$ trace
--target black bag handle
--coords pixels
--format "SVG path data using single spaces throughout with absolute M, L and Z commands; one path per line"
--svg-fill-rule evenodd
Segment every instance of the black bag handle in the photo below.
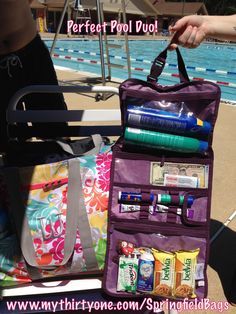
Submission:
M 158 81 L 158 77 L 160 76 L 165 66 L 166 61 L 167 57 L 168 47 L 162 51 L 155 59 L 153 63 L 151 68 L 150 73 L 147 78 L 148 83 L 153 81 L 156 82 Z M 180 81 L 182 83 L 186 82 L 190 82 L 190 80 L 187 73 L 183 59 L 179 49 L 178 50 L 178 46 L 175 50 L 176 50 L 178 65 L 178 66 Z

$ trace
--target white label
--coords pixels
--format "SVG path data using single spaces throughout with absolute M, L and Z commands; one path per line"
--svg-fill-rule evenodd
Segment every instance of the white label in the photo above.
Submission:
M 195 280 L 200 280 L 204 279 L 204 263 L 198 263 L 196 267 L 195 278 Z
M 184 187 L 197 188 L 199 185 L 199 179 L 195 177 L 184 176 L 176 175 L 165 174 L 164 177 L 164 186 Z

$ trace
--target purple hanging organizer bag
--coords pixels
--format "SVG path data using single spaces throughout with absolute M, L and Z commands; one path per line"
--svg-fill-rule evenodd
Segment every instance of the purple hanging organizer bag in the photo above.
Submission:
M 214 157 L 212 147 L 213 133 L 220 101 L 220 89 L 215 83 L 204 81 L 190 81 L 179 49 L 176 50 L 177 55 L 180 83 L 170 86 L 160 85 L 157 81 L 164 68 L 168 52 L 166 48 L 154 61 L 147 81 L 136 79 L 129 79 L 120 84 L 120 99 L 123 133 L 113 148 L 113 156 L 111 174 L 108 226 L 108 243 L 103 285 L 104 291 L 111 296 L 121 298 L 152 297 L 158 299 L 166 299 L 181 300 L 185 299 L 206 298 L 208 285 L 206 272 L 209 253 L 209 236 L 213 167 Z

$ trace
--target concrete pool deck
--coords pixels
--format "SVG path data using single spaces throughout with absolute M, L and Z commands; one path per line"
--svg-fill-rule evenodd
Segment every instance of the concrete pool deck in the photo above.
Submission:
M 213 189 L 211 215 L 211 232 L 213 235 L 228 218 L 236 208 L 236 191 L 235 193 L 236 184 L 236 106 L 227 104 L 221 103 L 219 111 L 218 120 L 215 129 L 213 147 L 215 154 Z M 209 266 L 208 270 L 209 290 L 208 297 L 210 301 L 221 302 L 227 301 L 232 276 L 236 267 L 236 219 L 230 223 L 230 224 L 211 245 Z M 57 74 L 61 84 L 76 84 L 80 85 L 89 84 L 93 85 L 93 77 L 78 72 L 74 72 L 57 70 Z M 88 105 L 98 109 L 101 105 L 101 101 L 96 103 L 93 94 L 65 94 L 66 101 L 70 109 L 76 109 L 76 104 L 83 103 L 85 109 Z M 107 108 L 119 108 L 119 101 L 118 96 L 114 96 L 105 101 Z M 217 309 L 213 310 L 209 310 L 191 311 L 191 313 L 218 313 Z M 235 313 L 236 309 L 230 305 L 227 313 Z M 119 87 L 117 83 L 108 84 Z M 182 313 L 189 313 L 189 311 L 183 311 Z

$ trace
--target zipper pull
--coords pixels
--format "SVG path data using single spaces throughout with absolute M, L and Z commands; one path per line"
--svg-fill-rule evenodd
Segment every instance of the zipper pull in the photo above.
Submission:
M 110 234 L 112 234 L 114 230 L 114 224 L 112 222 L 110 229 Z
M 122 94 L 122 95 L 121 99 L 124 100 L 126 99 L 127 95 L 127 91 L 124 91 Z
M 165 162 L 165 155 L 162 155 L 161 162 L 160 163 L 160 167 L 163 167 Z

